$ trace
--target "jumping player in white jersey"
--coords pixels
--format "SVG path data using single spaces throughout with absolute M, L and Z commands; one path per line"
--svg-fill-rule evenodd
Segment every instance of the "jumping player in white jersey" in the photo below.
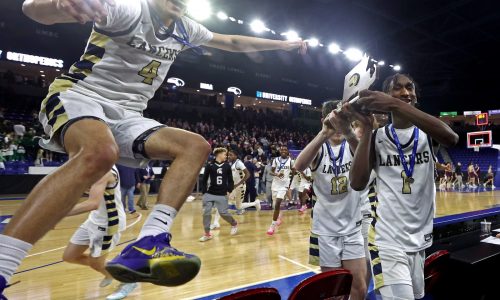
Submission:
M 51 85 L 47 96 L 42 103 L 39 119 L 50 138 L 43 143 L 47 149 L 68 152 L 70 160 L 38 184 L 28 196 L 0 237 L 0 295 L 30 248 L 69 212 L 85 189 L 107 173 L 115 162 L 135 167 L 143 165 L 150 159 L 174 159 L 172 164 L 160 187 L 157 203 L 146 221 L 136 242 L 132 243 L 116 258 L 107 264 L 107 270 L 118 280 L 131 282 L 143 281 L 161 285 L 181 285 L 194 278 L 199 271 L 200 261 L 198 257 L 176 250 L 170 246 L 170 233 L 173 220 L 195 185 L 199 173 L 211 150 L 209 144 L 199 135 L 182 130 L 168 127 L 141 115 L 148 101 L 162 83 L 177 55 L 183 50 L 204 45 L 228 51 L 241 52 L 300 49 L 303 54 L 307 44 L 302 41 L 282 41 L 213 33 L 201 25 L 185 16 L 186 4 L 184 0 L 146 0 L 124 1 L 102 0 L 25 0 L 22 11 L 33 20 L 46 25 L 64 23 L 93 21 L 94 25 L 84 53 L 66 74 L 59 76 Z
M 313 212 L 311 235 L 310 263 L 321 267 L 323 272 L 341 267 L 350 270 L 353 276 L 353 282 L 351 290 L 351 299 L 360 300 L 365 298 L 367 287 L 365 280 L 367 271 L 365 255 L 365 251 L 361 229 L 362 218 L 360 209 L 361 203 L 360 199 L 361 193 L 351 189 L 348 180 L 354 151 L 359 143 L 350 125 L 348 106 L 344 106 L 343 110 L 339 112 L 334 111 L 340 101 L 328 101 L 323 104 L 322 115 L 323 128 L 313 140 L 306 146 L 297 159 L 295 166 L 298 171 L 303 171 L 310 165 L 314 179 L 313 187 L 316 197 L 316 201 Z M 352 116 L 357 117 L 362 120 L 362 124 L 371 128 L 373 120 L 368 117 L 357 114 Z
M 280 151 L 280 156 L 273 159 L 272 164 L 271 163 L 272 169 L 270 175 L 273 176 L 272 187 L 271 186 L 272 193 L 273 207 L 274 209 L 272 222 L 267 232 L 268 235 L 273 235 L 277 227 L 281 225 L 282 221 L 282 218 L 280 210 L 281 203 L 285 197 L 289 189 L 291 184 L 292 176 L 295 175 L 295 171 L 293 170 L 294 164 L 292 159 L 289 154 L 288 148 L 285 146 L 281 146 Z
M 377 202 L 371 204 L 373 218 L 368 237 L 375 287 L 381 294 L 383 299 L 419 299 L 424 297 L 424 271 L 425 251 L 432 243 L 432 237 L 435 195 L 434 172 L 435 158 L 432 146 L 431 138 L 448 147 L 457 144 L 458 137 L 449 126 L 438 119 L 421 111 L 414 106 L 417 102 L 416 85 L 413 79 L 407 75 L 396 74 L 386 79 L 383 86 L 383 92 L 363 90 L 355 107 L 361 111 L 391 112 L 392 116 L 392 123 L 375 131 L 366 130 L 362 136 L 356 152 L 350 175 L 351 185 L 356 191 L 365 189 L 369 181 L 371 171 L 375 170 L 377 177 Z

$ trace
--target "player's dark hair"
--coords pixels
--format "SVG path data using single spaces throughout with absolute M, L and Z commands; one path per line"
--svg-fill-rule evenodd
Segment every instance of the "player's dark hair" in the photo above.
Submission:
M 237 151 L 233 149 L 231 149 L 227 152 L 232 153 L 237 157 L 239 157 L 239 155 Z
M 390 92 L 391 86 L 391 85 L 395 84 L 398 77 L 402 76 L 406 77 L 412 81 L 415 87 L 415 92 L 417 96 L 418 99 L 420 95 L 420 91 L 418 83 L 414 80 L 412 76 L 408 74 L 395 73 L 395 74 L 388 76 L 384 81 L 382 85 L 382 91 L 387 94 Z
M 322 103 L 322 118 L 324 118 L 332 111 L 336 109 L 338 105 L 341 101 L 339 100 L 328 100 Z

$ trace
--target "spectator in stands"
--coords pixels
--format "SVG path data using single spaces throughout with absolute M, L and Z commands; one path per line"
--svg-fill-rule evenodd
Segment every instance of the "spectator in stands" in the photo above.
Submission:
M 44 150 L 40 148 L 37 152 L 37 155 L 34 163 L 36 167 L 37 166 L 43 166 L 43 162 Z
M 272 171 L 272 167 L 270 163 L 268 162 L 265 166 L 263 174 L 263 181 L 265 185 L 265 190 L 266 198 L 265 198 L 272 206 L 272 191 L 271 189 L 273 178 L 272 174 L 271 176 Z
M 4 165 L 5 160 L 3 156 L 2 152 L 0 152 L 0 170 L 5 170 L 5 163 Z
M 256 184 L 255 178 L 256 166 L 253 164 L 251 155 L 247 155 L 244 159 L 244 164 L 248 171 L 249 171 L 250 175 L 246 182 L 246 190 L 245 195 L 244 202 L 248 202 L 252 203 L 256 201 L 257 193 L 255 187 L 255 182 Z M 237 211 L 237 214 L 241 214 L 243 212 Z
M 459 190 L 462 190 L 463 186 L 463 177 L 461 161 L 460 163 L 459 161 L 455 167 L 455 181 L 453 182 L 453 186 L 458 187 Z
M 137 171 L 140 187 L 139 185 L 140 193 L 140 197 L 136 205 L 145 210 L 149 209 L 148 197 L 149 197 L 150 186 L 152 181 L 155 177 L 154 173 L 151 167 L 148 165 L 146 168 L 142 169 L 138 169 L 138 173 Z
M 484 184 L 484 187 L 486 187 L 490 184 L 493 189 L 495 188 L 494 183 L 494 175 L 492 167 L 492 165 L 489 165 L 488 171 L 486 175 L 486 180 Z
M 128 203 L 128 210 L 131 215 L 136 212 L 134 204 L 134 193 L 136 186 L 136 181 L 135 170 L 136 169 L 120 165 L 116 165 L 119 173 L 120 179 L 120 183 L 121 197 L 123 205 L 126 210 Z M 128 196 L 128 201 L 126 200 Z
M 255 169 L 255 174 L 254 172 L 255 178 L 255 188 L 257 196 L 259 193 L 260 195 L 259 190 L 261 175 L 261 164 L 258 160 L 258 159 L 254 157 L 252 160 L 253 165 L 254 163 Z

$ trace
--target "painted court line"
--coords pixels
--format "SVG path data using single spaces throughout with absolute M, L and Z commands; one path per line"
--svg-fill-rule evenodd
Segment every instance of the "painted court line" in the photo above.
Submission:
M 40 252 L 28 255 L 26 258 L 35 256 L 47 253 L 52 252 L 66 248 L 66 246 L 61 247 L 57 248 L 56 248 Z M 128 225 L 127 225 L 125 230 L 126 230 L 138 223 L 141 219 L 142 218 L 142 214 L 140 213 L 138 213 L 139 215 L 135 221 Z
M 236 290 L 251 286 L 257 285 L 286 278 L 304 274 L 309 273 L 311 272 L 309 271 L 301 271 L 303 272 L 294 273 L 278 277 L 271 278 L 266 280 L 259 281 L 246 284 L 225 289 L 211 292 L 206 294 L 200 295 L 193 297 L 186 298 L 182 298 L 182 300 L 195 300 L 199 298 L 207 297 L 213 295 L 219 294 Z
M 303 264 L 300 263 L 294 260 L 293 260 L 281 255 L 278 255 L 278 257 L 291 263 L 306 269 L 310 271 L 315 273 L 319 273 L 320 271 L 320 270 L 316 268 L 312 268 Z

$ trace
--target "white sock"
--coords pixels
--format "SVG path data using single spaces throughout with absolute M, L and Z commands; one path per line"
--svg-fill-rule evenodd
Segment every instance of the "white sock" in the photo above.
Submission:
M 274 221 L 273 219 L 271 226 L 276 226 L 277 222 L 278 221 Z
M 8 282 L 23 260 L 31 249 L 32 245 L 28 243 L 18 239 L 8 236 L 0 234 L 0 275 L 4 277 L 7 282 Z
M 156 204 L 144 224 L 138 237 L 138 240 L 146 236 L 155 236 L 162 233 L 170 232 L 171 227 L 174 219 L 177 213 L 177 210 L 170 206 L 163 204 Z

